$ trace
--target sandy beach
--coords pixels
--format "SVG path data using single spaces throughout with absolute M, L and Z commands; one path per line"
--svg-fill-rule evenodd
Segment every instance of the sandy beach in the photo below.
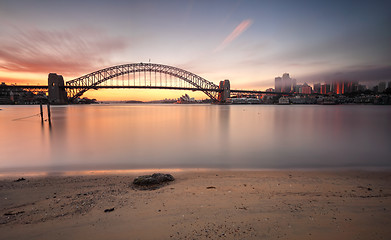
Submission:
M 0 239 L 190 239 L 391 239 L 391 172 L 387 171 L 329 170 L 325 171 L 279 170 L 256 171 L 220 170 L 160 170 L 159 172 L 172 174 L 177 180 L 157 190 L 144 191 L 131 188 L 134 177 L 151 172 L 92 173 L 80 175 L 24 176 L 20 181 L 16 181 L 19 177 L 3 177 L 0 181 Z

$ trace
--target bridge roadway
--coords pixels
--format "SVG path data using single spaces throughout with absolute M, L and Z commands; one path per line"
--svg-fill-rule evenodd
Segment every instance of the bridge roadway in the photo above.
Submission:
M 91 88 L 96 90 L 101 89 L 158 89 L 177 90 L 200 91 L 204 90 L 207 91 L 221 92 L 221 89 L 198 89 L 186 87 L 181 87 L 159 86 L 126 86 L 110 85 L 104 85 L 100 86 L 95 86 Z M 47 91 L 49 86 L 43 85 L 0 85 L 0 89 L 11 88 L 18 88 L 24 90 L 37 90 Z M 278 92 L 270 92 L 254 90 L 244 90 L 230 89 L 230 93 L 249 94 L 266 94 L 287 95 L 291 95 L 294 93 Z M 79 89 L 85 86 L 59 86 L 59 88 L 64 89 Z

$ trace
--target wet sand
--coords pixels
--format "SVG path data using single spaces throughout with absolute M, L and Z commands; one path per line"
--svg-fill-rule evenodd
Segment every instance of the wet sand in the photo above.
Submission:
M 188 170 L 186 171 L 159 171 L 165 173 L 171 173 L 177 180 L 159 190 L 145 191 L 133 189 L 131 183 L 133 178 L 144 173 L 138 173 L 68 176 L 23 177 L 27 180 L 17 181 L 18 177 L 7 177 L 0 180 L 0 239 L 189 239 L 391 239 L 391 171 L 252 171 Z M 104 211 L 114 207 L 114 211 Z

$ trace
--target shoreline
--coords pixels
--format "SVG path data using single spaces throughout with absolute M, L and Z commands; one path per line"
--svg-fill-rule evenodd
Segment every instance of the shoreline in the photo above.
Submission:
M 368 167 L 364 166 L 362 167 L 311 167 L 307 168 L 303 167 L 299 168 L 227 168 L 180 168 L 182 167 L 174 168 L 144 168 L 122 169 L 97 169 L 75 170 L 47 170 L 49 171 L 42 170 L 20 169 L 9 169 L 4 171 L 0 171 L 0 180 L 9 179 L 20 177 L 36 177 L 59 176 L 92 176 L 107 175 L 148 174 L 156 172 L 168 172 L 172 173 L 183 172 L 198 172 L 196 171 L 205 172 L 219 171 L 238 172 L 268 172 L 273 171 L 277 172 L 279 171 L 284 172 L 288 171 L 299 172 L 297 171 L 306 172 L 347 172 L 351 171 L 372 172 L 391 172 L 391 166 L 387 167 Z
M 194 169 L 190 170 L 172 169 L 151 169 L 147 170 L 128 172 L 108 172 L 91 171 L 92 175 L 74 175 L 24 176 L 25 180 L 17 182 L 15 177 L 0 179 L 0 239 L 169 239 L 331 239 L 385 239 L 391 235 L 391 223 L 389 219 L 391 212 L 391 171 L 333 170 L 313 170 L 309 171 L 287 169 L 273 170 L 238 170 Z M 132 188 L 131 183 L 136 176 L 154 172 L 171 173 L 177 180 L 157 190 L 143 191 Z

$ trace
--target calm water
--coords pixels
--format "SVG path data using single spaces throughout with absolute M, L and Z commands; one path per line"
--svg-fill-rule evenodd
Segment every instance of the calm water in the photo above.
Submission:
M 181 167 L 257 168 L 367 167 L 391 167 L 391 108 L 387 106 L 315 106 L 307 105 L 285 106 L 255 105 L 232 105 L 228 106 L 212 105 L 96 105 L 74 106 L 52 106 L 52 124 L 51 129 L 46 121 L 42 126 L 39 116 L 18 119 L 39 113 L 39 106 L 0 106 L 0 165 L 0 171 L 21 170 L 42 170 L 46 171 L 100 169 L 166 168 Z

